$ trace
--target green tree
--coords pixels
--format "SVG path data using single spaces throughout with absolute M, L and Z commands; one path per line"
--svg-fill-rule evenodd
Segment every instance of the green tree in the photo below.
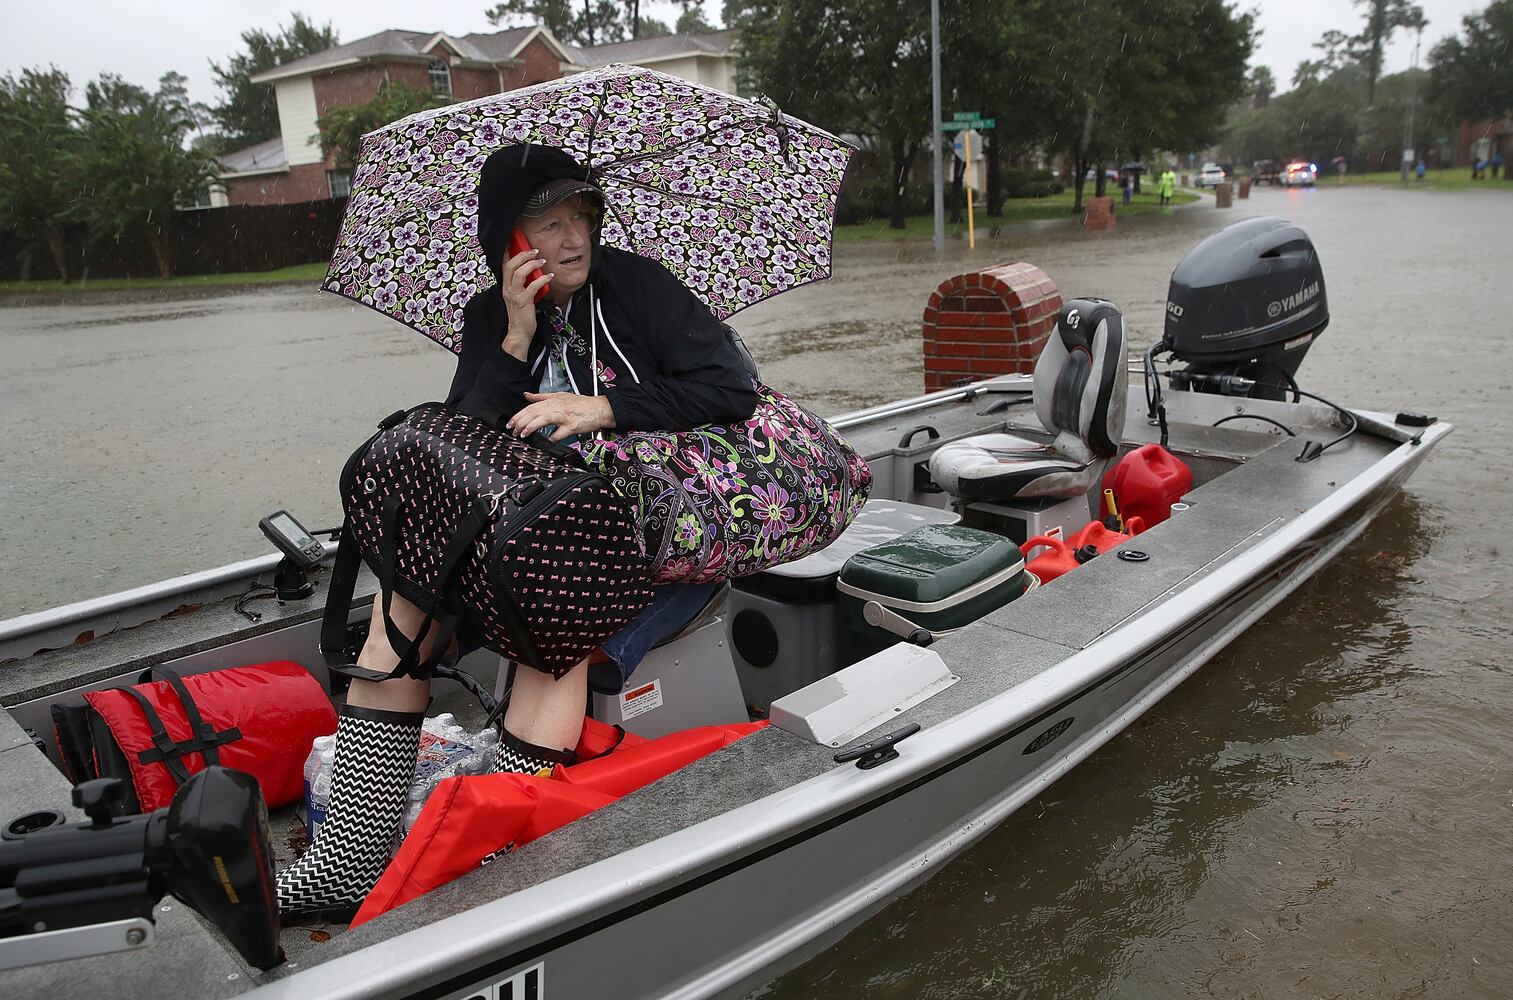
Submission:
M 504 0 L 484 12 L 493 25 L 512 27 L 542 24 L 560 41 L 588 47 L 636 38 L 671 34 L 671 29 L 662 21 L 640 15 L 640 0 L 582 0 L 581 4 L 571 0 Z M 701 0 L 673 0 L 686 17 L 701 6 Z
M 384 81 L 376 95 L 368 101 L 359 105 L 333 108 L 316 120 L 323 155 L 334 158 L 336 166 L 350 168 L 357 164 L 362 136 L 413 113 L 453 103 L 453 99 L 398 81 Z
M 273 32 L 251 29 L 240 33 L 245 51 L 228 57 L 225 63 L 211 63 L 212 73 L 223 93 L 223 100 L 210 111 L 219 129 L 223 149 L 236 149 L 277 137 L 280 129 L 274 88 L 267 84 L 254 84 L 249 81 L 252 76 L 302 57 L 324 51 L 339 44 L 337 34 L 329 23 L 318 26 L 298 12 L 292 14 L 292 23 Z
M 1266 106 L 1276 89 L 1275 77 L 1269 67 L 1261 65 L 1252 67 L 1246 79 L 1246 95 L 1251 107 L 1258 108 Z
M 1376 102 L 1377 83 L 1380 77 L 1383 49 L 1397 28 L 1422 29 L 1426 22 L 1421 8 L 1405 0 L 1354 0 L 1356 6 L 1365 8 L 1365 24 L 1361 33 L 1352 39 L 1355 52 L 1366 73 L 1366 107 L 1373 107 Z
M 1079 10 L 1060 47 L 1067 56 L 1080 55 L 1054 83 L 1063 96 L 1052 105 L 1059 110 L 1055 134 L 1075 161 L 1074 211 L 1081 211 L 1083 181 L 1089 168 L 1097 166 L 1095 194 L 1103 195 L 1106 181 L 1102 166 L 1140 157 L 1151 149 L 1189 150 L 1207 147 L 1220 136 L 1229 107 L 1244 94 L 1247 62 L 1253 49 L 1253 17 L 1220 0 L 1134 0 L 1111 7 L 1093 3 Z
M 740 16 L 739 56 L 755 87 L 786 111 L 830 130 L 860 136 L 876 143 L 890 165 L 891 227 L 905 226 L 905 195 L 913 161 L 930 130 L 930 22 L 927 5 L 899 4 L 886 0 L 752 0 Z
M 695 4 L 686 7 L 680 14 L 675 23 L 674 30 L 677 34 L 702 34 L 716 32 L 720 29 L 708 21 L 704 14 L 702 6 Z
M 218 175 L 214 159 L 185 145 L 198 123 L 180 74 L 166 73 L 154 94 L 108 73 L 86 87 L 86 107 L 81 110 L 80 146 L 83 183 L 77 214 L 88 223 L 93 237 L 118 239 L 135 230 L 147 239 L 161 277 L 172 276 L 168 244 L 171 227 L 180 206 L 191 202 Z
M 1430 72 L 1428 89 L 1430 102 L 1455 118 L 1476 121 L 1499 117 L 1513 107 L 1513 17 L 1513 0 L 1495 0 L 1481 12 L 1463 17 L 1461 35 L 1446 37 L 1434 46 L 1429 56 Z
M 69 104 L 71 85 L 66 74 L 53 68 L 23 70 L 19 79 L 9 74 L 0 79 L 0 191 L 7 193 L 0 200 L 0 230 L 11 232 L 24 246 L 40 241 L 45 245 L 62 280 L 71 278 L 64 246 L 64 225 L 78 211 L 82 153 Z

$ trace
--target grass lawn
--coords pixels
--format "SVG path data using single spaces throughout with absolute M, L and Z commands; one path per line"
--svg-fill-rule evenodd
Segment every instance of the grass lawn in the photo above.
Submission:
M 1513 181 L 1505 176 L 1495 179 L 1471 180 L 1471 168 L 1467 167 L 1428 170 L 1424 181 L 1419 181 L 1411 176 L 1407 188 L 1414 189 L 1455 190 L 1490 190 L 1513 191 Z M 1338 177 L 1321 175 L 1317 183 L 1320 188 L 1343 186 L 1383 186 L 1402 187 L 1400 171 L 1381 172 L 1357 174 L 1347 173 L 1341 181 Z
M 1072 219 L 1073 192 L 1069 189 L 1058 195 L 1035 199 L 1010 199 L 1005 201 L 1003 216 L 990 218 L 979 206 L 974 219 L 979 238 L 987 238 L 992 226 L 1042 219 Z M 858 224 L 836 227 L 836 241 L 933 238 L 934 230 L 933 215 L 908 216 L 904 230 L 891 229 L 887 218 L 881 218 Z M 1115 198 L 1115 215 L 1143 214 L 1162 211 L 1153 185 L 1144 193 L 1134 196 L 1129 206 L 1121 204 L 1119 190 L 1110 184 L 1109 193 Z M 948 238 L 966 236 L 966 223 L 951 224 L 948 210 L 945 230 Z M 1200 194 L 1178 188 L 1174 195 L 1174 202 L 1179 205 L 1199 200 Z M 1084 199 L 1091 197 L 1092 185 L 1085 190 Z
M 325 276 L 327 265 L 323 263 L 313 263 L 268 271 L 186 276 L 166 279 L 156 278 L 97 279 L 66 283 L 55 281 L 0 282 L 0 295 L 10 295 L 96 291 L 166 289 L 224 286 L 252 286 L 266 284 L 298 282 L 319 283 Z

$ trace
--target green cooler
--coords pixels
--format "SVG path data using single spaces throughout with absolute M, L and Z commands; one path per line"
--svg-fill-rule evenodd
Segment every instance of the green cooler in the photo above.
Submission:
M 861 551 L 848 558 L 839 575 L 840 604 L 855 643 L 853 660 L 873 654 L 901 640 L 898 636 L 864 621 L 863 605 L 874 601 L 903 618 L 938 635 L 959 628 L 998 609 L 1023 594 L 1027 583 L 1022 554 L 1015 544 L 1003 536 L 957 525 L 926 525 L 894 540 Z

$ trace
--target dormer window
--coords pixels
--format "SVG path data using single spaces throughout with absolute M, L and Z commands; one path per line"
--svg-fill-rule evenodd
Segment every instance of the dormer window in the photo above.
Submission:
M 452 84 L 450 70 L 446 62 L 438 58 L 429 60 L 428 69 L 428 75 L 430 88 L 433 93 L 448 97 L 452 96 Z

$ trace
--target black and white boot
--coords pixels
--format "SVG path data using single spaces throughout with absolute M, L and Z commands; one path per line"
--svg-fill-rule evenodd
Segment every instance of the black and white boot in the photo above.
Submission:
M 570 750 L 555 750 L 526 742 L 516 737 L 507 730 L 501 729 L 501 737 L 496 756 L 494 773 L 513 772 L 542 777 L 549 777 L 555 764 L 569 765 L 575 761 L 577 755 Z
M 328 810 L 315 842 L 302 857 L 277 875 L 277 898 L 282 918 L 348 919 L 379 879 L 387 864 L 393 838 L 401 820 L 415 766 L 424 715 L 345 706 L 339 716 Z

